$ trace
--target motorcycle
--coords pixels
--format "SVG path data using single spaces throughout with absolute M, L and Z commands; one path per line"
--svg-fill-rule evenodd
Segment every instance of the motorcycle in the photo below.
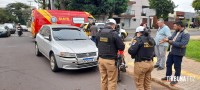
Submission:
M 23 34 L 22 29 L 23 28 L 19 27 L 17 29 L 18 35 L 19 37 Z
M 119 54 L 116 62 L 116 64 L 118 71 L 118 76 L 117 81 L 118 83 L 121 82 L 121 72 L 126 72 L 126 69 L 127 67 L 123 56 L 120 55 Z

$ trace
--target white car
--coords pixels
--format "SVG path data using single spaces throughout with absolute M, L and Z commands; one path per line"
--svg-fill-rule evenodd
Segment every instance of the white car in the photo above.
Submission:
M 95 67 L 97 66 L 97 64 L 98 50 L 94 42 L 89 39 L 84 33 L 84 32 L 77 27 L 73 26 L 65 25 L 43 25 L 38 34 L 36 35 L 35 46 L 36 51 L 35 52 L 37 56 L 41 55 L 42 54 L 47 58 L 50 60 L 50 64 L 52 71 L 56 72 L 57 71 L 62 68 L 63 69 L 75 70 L 79 69 Z
M 28 31 L 28 29 L 26 25 L 21 25 L 23 31 Z

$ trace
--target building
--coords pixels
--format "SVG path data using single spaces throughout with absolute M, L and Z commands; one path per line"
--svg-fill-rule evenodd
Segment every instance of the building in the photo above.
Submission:
M 151 26 L 152 26 L 153 19 L 152 15 L 153 16 L 155 15 L 155 11 L 151 9 L 149 9 L 149 1 L 147 0 L 130 0 L 130 2 L 134 2 L 134 4 L 129 4 L 128 8 L 126 13 L 130 13 L 135 15 L 130 18 L 126 18 L 126 17 L 122 19 L 121 18 L 121 23 L 124 22 L 125 26 L 124 28 L 127 29 L 134 29 L 138 27 L 142 22 L 148 23 L 150 27 Z
M 126 29 L 134 29 L 138 27 L 142 22 L 148 23 L 149 25 L 147 26 L 151 26 L 153 25 L 152 21 L 153 23 L 153 17 L 151 17 L 155 15 L 155 11 L 151 9 L 149 9 L 149 1 L 147 0 L 128 0 L 130 1 L 126 4 L 128 4 L 128 8 L 127 8 L 126 12 L 125 12 L 120 15 L 113 15 L 113 17 L 116 21 L 119 25 L 120 24 L 124 23 L 125 26 L 123 27 Z M 105 22 L 107 20 L 108 16 L 103 15 L 101 16 L 97 16 L 96 18 L 98 22 Z M 55 3 L 55 0 L 49 0 L 50 2 Z M 52 6 L 52 9 L 55 9 L 55 6 Z
M 176 11 L 172 14 L 169 14 L 168 21 L 165 22 L 169 24 L 168 25 L 172 30 L 173 26 L 173 23 L 176 21 L 181 20 L 185 22 L 187 26 L 189 24 L 187 23 L 194 24 L 197 26 L 199 26 L 199 23 L 197 19 L 196 21 L 196 17 L 199 15 L 196 13 L 190 12 Z

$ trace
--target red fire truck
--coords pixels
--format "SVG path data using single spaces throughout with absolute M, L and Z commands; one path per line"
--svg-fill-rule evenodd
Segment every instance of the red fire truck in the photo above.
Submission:
M 80 27 L 80 25 L 87 22 L 91 20 L 94 20 L 94 17 L 90 14 L 88 12 L 80 11 L 74 11 L 58 10 L 33 10 L 32 13 L 32 20 L 31 27 L 32 35 L 34 38 L 39 31 L 42 26 L 42 25 L 47 24 L 68 24 L 74 26 Z

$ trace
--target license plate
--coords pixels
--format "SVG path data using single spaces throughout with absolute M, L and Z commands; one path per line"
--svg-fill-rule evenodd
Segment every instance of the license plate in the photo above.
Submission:
M 91 58 L 84 58 L 83 61 L 90 62 L 88 61 L 93 61 L 95 59 Z

